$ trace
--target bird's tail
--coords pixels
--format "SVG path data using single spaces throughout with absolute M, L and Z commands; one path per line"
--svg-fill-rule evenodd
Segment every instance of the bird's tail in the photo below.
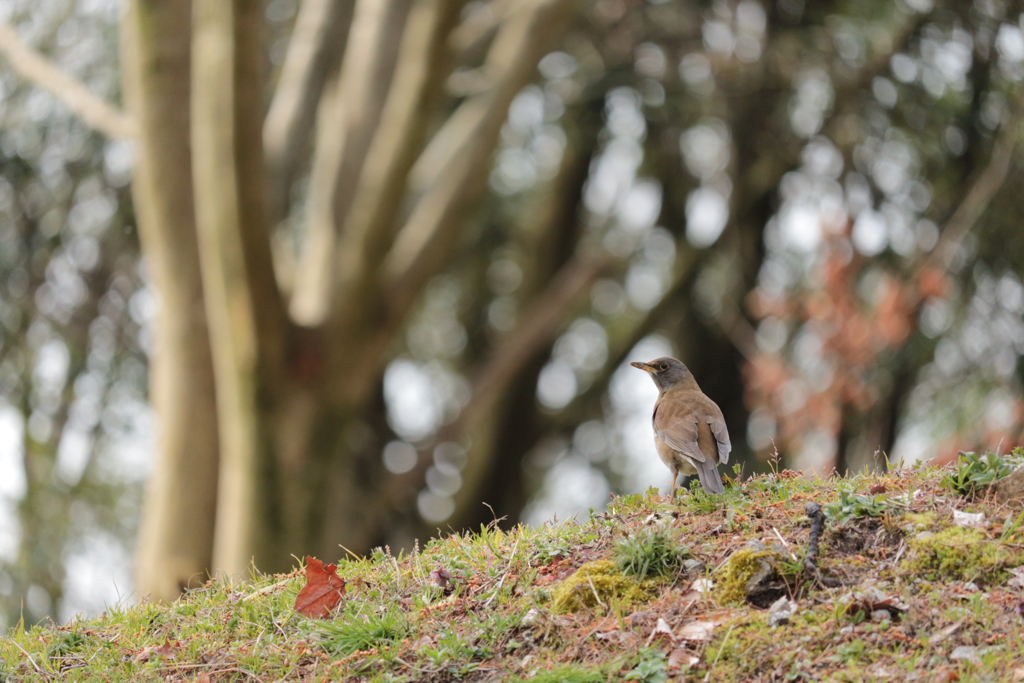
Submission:
M 712 462 L 708 461 L 701 462 L 697 461 L 692 461 L 695 467 L 700 481 L 703 488 L 706 492 L 719 494 L 724 492 L 724 488 L 716 464 Z

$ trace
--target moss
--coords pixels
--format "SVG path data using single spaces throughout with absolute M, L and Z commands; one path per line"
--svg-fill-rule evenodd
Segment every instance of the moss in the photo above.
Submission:
M 902 570 L 921 574 L 930 580 L 998 581 L 1006 576 L 1004 569 L 1024 563 L 1024 553 L 1012 550 L 989 539 L 978 529 L 952 526 L 934 533 L 924 533 L 907 542 L 911 552 L 901 565 Z
M 723 574 L 719 584 L 719 597 L 722 602 L 729 603 L 743 603 L 746 599 L 748 582 L 763 570 L 764 565 L 762 559 L 771 557 L 772 553 L 766 550 L 760 550 L 748 547 L 739 550 L 731 555 L 723 569 Z
M 756 611 L 751 613 L 744 613 L 733 619 L 722 622 L 715 630 L 714 639 L 707 646 L 706 657 L 716 662 L 714 670 L 717 680 L 745 680 L 758 673 L 765 661 L 749 656 L 754 652 L 775 648 L 774 644 L 766 644 L 765 635 L 769 630 L 765 613 Z
M 605 603 L 614 598 L 623 598 L 627 600 L 641 600 L 650 597 L 646 581 L 642 584 L 620 572 L 612 560 L 601 560 L 586 563 L 570 576 L 561 582 L 552 594 L 553 612 L 558 613 L 571 612 L 587 607 L 592 607 L 598 603 L 598 598 Z
M 923 513 L 907 513 L 904 517 L 906 521 L 913 525 L 914 529 L 921 531 L 934 528 L 937 523 L 937 515 L 933 512 L 925 512 Z

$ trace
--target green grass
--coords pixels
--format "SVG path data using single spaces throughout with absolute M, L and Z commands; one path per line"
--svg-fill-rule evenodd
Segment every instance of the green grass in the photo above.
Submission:
M 613 554 L 617 566 L 623 573 L 635 576 L 639 582 L 650 576 L 662 576 L 678 569 L 690 555 L 689 551 L 678 543 L 668 529 L 663 527 L 653 528 L 645 527 L 628 536 L 615 546 Z
M 1024 512 L 999 507 L 985 495 L 984 480 L 1004 476 L 1007 468 L 992 458 L 975 457 L 945 469 L 923 468 L 824 481 L 810 480 L 785 470 L 734 484 L 717 497 L 691 490 L 673 503 L 655 493 L 618 497 L 587 522 L 505 530 L 490 526 L 471 534 L 453 534 L 397 557 L 379 548 L 366 559 L 340 559 L 337 573 L 349 582 L 343 603 L 329 620 L 310 620 L 293 612 L 294 600 L 303 583 L 301 567 L 288 575 L 250 577 L 243 581 L 213 580 L 170 605 L 113 606 L 104 616 L 60 625 L 18 626 L 0 640 L 0 681 L 294 681 L 315 680 L 475 682 L 520 681 L 595 683 L 610 681 L 859 680 L 1008 680 L 1021 665 L 1017 653 L 1024 650 L 1024 619 L 1017 613 L 1022 591 L 1007 584 L 1010 569 L 1024 562 Z M 771 550 L 779 584 L 799 606 L 787 623 L 769 628 L 769 611 L 755 607 L 728 581 L 731 556 L 755 539 Z M 829 511 L 818 562 L 822 577 L 839 580 L 842 585 L 828 585 L 802 569 L 810 524 L 802 509 L 811 499 Z M 872 586 L 907 609 L 894 612 L 861 609 L 852 595 Z M 953 525 L 953 509 L 985 513 L 986 526 L 968 530 Z M 553 609 L 552 598 L 569 587 L 581 594 L 568 610 Z M 430 576 L 438 568 L 449 571 L 453 590 L 446 594 Z M 708 568 L 702 576 L 687 575 L 679 569 L 688 557 Z M 584 564 L 608 572 L 583 579 L 577 571 Z M 951 658 L 966 647 L 970 658 Z
M 322 647 L 330 654 L 346 656 L 361 650 L 386 648 L 408 635 L 410 629 L 407 617 L 398 609 L 388 607 L 379 612 L 371 605 L 365 603 L 353 609 L 349 607 L 345 609 L 335 619 L 327 620 L 314 631 Z

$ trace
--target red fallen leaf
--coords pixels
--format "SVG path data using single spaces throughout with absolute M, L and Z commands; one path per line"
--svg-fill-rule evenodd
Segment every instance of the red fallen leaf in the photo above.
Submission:
M 336 575 L 336 564 L 325 565 L 318 559 L 311 556 L 306 556 L 306 584 L 298 594 L 295 604 L 295 610 L 304 616 L 311 618 L 325 618 L 340 602 L 345 590 L 345 581 Z

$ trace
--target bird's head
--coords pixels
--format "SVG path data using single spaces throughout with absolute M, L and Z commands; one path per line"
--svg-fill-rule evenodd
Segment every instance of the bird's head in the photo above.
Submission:
M 692 375 L 681 361 L 670 357 L 662 357 L 648 362 L 631 362 L 632 366 L 648 372 L 660 391 L 664 392 L 686 381 L 694 382 Z

